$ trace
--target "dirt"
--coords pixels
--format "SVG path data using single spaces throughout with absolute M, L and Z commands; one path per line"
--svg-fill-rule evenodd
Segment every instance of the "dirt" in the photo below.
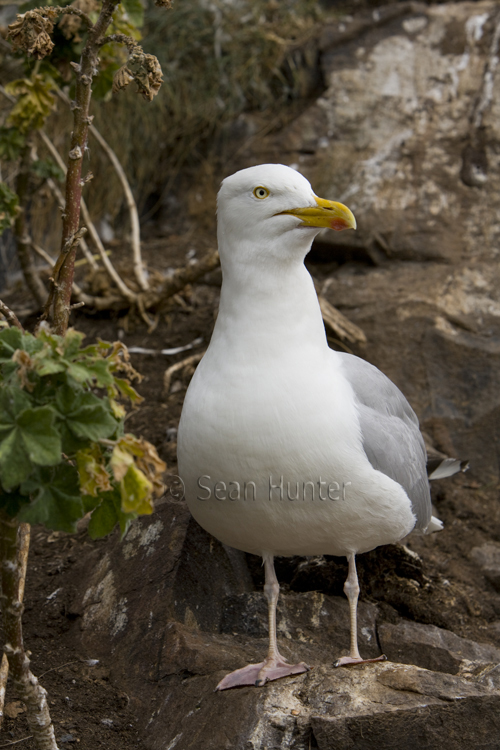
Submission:
M 32 668 L 48 692 L 50 708 L 60 748 L 75 746 L 85 749 L 125 750 L 145 747 L 138 732 L 139 717 L 134 714 L 134 705 L 119 685 L 110 682 L 110 664 L 80 650 L 79 617 L 59 604 L 57 593 L 63 574 L 101 543 L 89 540 L 84 529 L 74 536 L 33 528 L 25 598 L 24 629 L 26 647 L 32 652 Z M 487 541 L 500 541 L 500 508 L 495 487 L 483 487 L 473 473 L 434 483 L 433 494 L 437 512 L 446 525 L 439 539 L 413 536 L 407 545 L 421 556 L 421 561 L 408 568 L 408 560 L 396 556 L 392 568 L 395 578 L 387 576 L 387 551 L 376 551 L 360 557 L 360 576 L 364 586 L 361 595 L 382 605 L 389 620 L 391 607 L 408 618 L 444 626 L 462 635 L 500 646 L 500 598 L 469 557 L 470 549 Z M 191 353 L 201 352 L 208 343 L 216 314 L 219 290 L 216 284 L 199 284 L 188 290 L 159 315 L 156 329 L 149 333 L 140 318 L 129 315 L 89 315 L 75 310 L 72 324 L 91 338 L 122 339 L 129 347 L 138 346 L 154 349 L 187 345 L 200 336 L 204 342 L 186 353 L 173 356 L 132 354 L 133 365 L 145 376 L 138 389 L 145 400 L 127 422 L 127 428 L 155 443 L 171 474 L 175 474 L 175 433 L 190 372 L 175 375 L 170 395 L 163 394 L 164 369 Z M 292 558 L 278 562 L 277 572 L 285 586 L 299 591 L 319 589 L 329 593 L 341 593 L 345 563 L 331 558 L 322 566 Z M 12 718 L 6 718 L 0 736 L 0 748 L 12 745 L 27 750 L 36 750 L 29 736 L 25 711 Z M 29 304 L 21 290 L 3 297 L 16 310 Z M 182 262 L 189 247 L 189 241 L 176 243 L 177 253 L 169 253 L 173 266 Z M 165 259 L 167 246 L 157 240 L 149 246 Z M 255 560 L 248 560 L 257 585 L 261 574 Z M 319 277 L 324 275 L 325 267 L 314 263 L 310 269 Z M 17 700 L 9 682 L 6 706 Z M 385 565 L 377 568 L 380 553 L 386 555 Z M 401 581 L 409 583 L 407 595 Z

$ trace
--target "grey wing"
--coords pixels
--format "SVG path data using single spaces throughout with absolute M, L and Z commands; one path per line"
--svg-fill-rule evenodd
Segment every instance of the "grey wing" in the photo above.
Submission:
M 426 467 L 426 450 L 419 426 L 418 418 L 405 397 L 395 384 L 373 365 L 353 355 L 336 352 L 342 362 L 345 373 L 354 391 L 358 408 L 364 449 L 372 466 L 400 484 L 409 496 L 413 511 L 417 519 L 415 528 L 426 529 L 431 518 L 431 502 Z

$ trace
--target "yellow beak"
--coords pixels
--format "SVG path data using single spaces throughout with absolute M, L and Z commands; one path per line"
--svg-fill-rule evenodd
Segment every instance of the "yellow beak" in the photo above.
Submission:
M 298 208 L 284 211 L 279 214 L 293 215 L 302 220 L 301 226 L 329 228 L 338 231 L 351 228 L 356 230 L 356 220 L 349 208 L 342 204 L 337 202 L 322 199 L 315 196 L 317 207 Z

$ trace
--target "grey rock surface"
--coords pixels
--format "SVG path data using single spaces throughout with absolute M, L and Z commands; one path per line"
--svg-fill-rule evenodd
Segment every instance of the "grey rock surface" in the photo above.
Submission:
M 471 556 L 479 565 L 483 574 L 495 589 L 500 592 L 500 543 L 496 542 L 488 542 L 471 550 Z
M 412 664 L 432 670 L 456 675 L 465 661 L 473 662 L 477 664 L 500 663 L 500 650 L 487 644 L 483 644 L 458 636 L 450 631 L 431 625 L 406 621 L 401 621 L 396 624 L 382 623 L 378 628 L 378 635 L 382 649 L 391 661 Z

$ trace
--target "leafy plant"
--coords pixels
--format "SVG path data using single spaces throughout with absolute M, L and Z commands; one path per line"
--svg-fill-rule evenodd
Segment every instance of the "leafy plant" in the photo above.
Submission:
M 42 329 L 36 336 L 13 327 L 0 331 L 0 510 L 22 522 L 42 523 L 50 529 L 74 532 L 77 523 L 86 513 L 92 512 L 88 531 L 93 538 L 106 535 L 119 523 L 123 535 L 133 517 L 153 512 L 153 495 L 163 492 L 160 477 L 165 468 L 152 444 L 124 433 L 125 410 L 119 399 L 137 403 L 142 400 L 129 381 L 140 377 L 129 363 L 126 348 L 121 343 L 109 344 L 104 341 L 82 348 L 83 335 L 70 329 L 64 338 Z M 96 388 L 104 390 L 102 396 L 95 393 Z
M 72 532 L 81 518 L 91 513 L 87 530 L 92 538 L 106 536 L 118 523 L 123 537 L 132 520 L 140 514 L 150 514 L 153 510 L 153 496 L 162 494 L 161 476 L 166 467 L 151 444 L 124 431 L 125 409 L 123 402 L 137 404 L 142 400 L 130 382 L 141 378 L 130 364 L 126 348 L 119 342 L 112 344 L 102 341 L 83 347 L 84 335 L 70 328 L 63 336 L 54 334 L 45 323 L 35 335 L 24 331 L 14 314 L 0 301 L 0 311 L 14 327 L 0 323 L 0 568 L 4 638 L 4 654 L 0 673 L 4 681 L 10 670 L 20 699 L 25 701 L 30 729 L 40 750 L 58 750 L 45 692 L 30 669 L 28 657 L 24 649 L 21 618 L 30 524 L 40 523 L 51 529 Z
M 108 534 L 118 523 L 123 536 L 133 518 L 153 511 L 153 496 L 162 492 L 161 474 L 166 468 L 151 443 L 124 432 L 125 409 L 122 400 L 135 404 L 141 400 L 130 382 L 141 377 L 130 365 L 126 348 L 121 343 L 82 345 L 83 335 L 68 328 L 76 253 L 86 228 L 79 226 L 83 187 L 89 179 L 81 174 L 92 117 L 89 113 L 93 81 L 99 69 L 99 51 L 104 48 L 123 44 L 129 53 L 114 77 L 115 91 L 135 81 L 142 96 L 151 101 L 163 80 L 157 58 L 144 53 L 128 20 L 139 20 L 143 8 L 138 0 L 124 0 L 125 13 L 117 0 L 77 0 L 73 5 L 55 5 L 27 10 L 8 27 L 13 46 L 40 61 L 54 51 L 54 24 L 63 16 L 62 34 L 74 40 L 72 52 L 78 52 L 79 62 L 71 61 L 76 79 L 73 107 L 73 127 L 67 165 L 61 248 L 52 271 L 49 298 L 33 266 L 26 214 L 32 173 L 46 179 L 56 176 L 55 163 L 37 160 L 32 168 L 32 135 L 41 128 L 54 106 L 52 68 L 36 65 L 30 77 L 10 82 L 4 92 L 14 105 L 0 134 L 0 149 L 7 157 L 17 159 L 16 195 L 5 185 L 0 183 L 0 219 L 6 227 L 13 223 L 20 261 L 29 288 L 45 309 L 36 335 L 25 332 L 14 314 L 0 300 L 0 312 L 14 327 L 0 326 L 0 570 L 5 644 L 0 677 L 1 684 L 10 670 L 20 699 L 26 703 L 28 724 L 40 750 L 58 750 L 45 692 L 31 672 L 23 641 L 21 617 L 30 523 L 41 523 L 54 530 L 74 531 L 79 520 L 90 512 L 89 533 L 93 538 Z M 0 684 L 0 700 L 6 685 Z M 169 0 L 156 0 L 167 7 Z

